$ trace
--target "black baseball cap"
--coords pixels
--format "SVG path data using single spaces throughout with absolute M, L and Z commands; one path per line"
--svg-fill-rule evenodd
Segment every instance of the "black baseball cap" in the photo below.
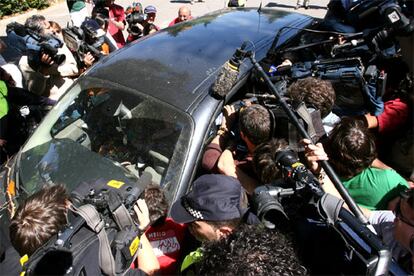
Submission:
M 240 209 L 241 185 L 237 179 L 229 176 L 212 174 L 208 174 L 200 177 L 193 182 L 192 189 L 189 193 L 183 196 L 172 205 L 171 212 L 171 216 L 173 220 L 179 223 L 189 223 L 197 220 L 214 221 L 222 221 L 240 218 L 242 217 L 242 213 Z

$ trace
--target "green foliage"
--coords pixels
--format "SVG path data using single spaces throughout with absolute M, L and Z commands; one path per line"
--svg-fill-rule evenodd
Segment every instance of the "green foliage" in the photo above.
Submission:
M 21 12 L 26 10 L 30 8 L 39 9 L 41 9 L 49 6 L 49 1 L 47 0 L 0 0 L 0 18 L 6 15 L 10 15 L 12 14 Z
M 29 5 L 30 8 L 40 9 L 45 8 L 49 6 L 49 1 L 47 0 L 28 0 L 24 1 Z

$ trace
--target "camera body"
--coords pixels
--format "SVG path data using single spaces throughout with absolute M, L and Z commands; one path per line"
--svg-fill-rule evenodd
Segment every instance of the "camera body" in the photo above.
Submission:
M 127 15 L 126 20 L 128 24 L 128 29 L 127 27 L 128 34 L 129 32 L 128 42 L 131 42 L 141 37 L 143 32 L 143 30 L 145 23 L 145 15 L 141 13 L 143 12 L 133 10 L 135 11 L 133 11 Z
M 278 152 L 274 158 L 276 163 L 282 174 L 282 179 L 273 182 L 256 188 L 253 197 L 253 205 L 257 215 L 267 228 L 275 228 L 277 224 L 284 224 L 288 216 L 284 206 L 284 199 L 288 198 L 295 197 L 300 199 L 301 204 L 306 204 L 317 201 L 324 193 L 320 186 L 319 182 L 316 178 L 299 160 L 296 152 L 291 149 L 287 149 Z
M 42 54 L 46 54 L 50 56 L 55 64 L 59 65 L 63 63 L 66 59 L 65 55 L 58 54 L 58 49 L 62 47 L 63 45 L 62 41 L 54 35 L 42 35 L 26 28 L 25 26 L 16 22 L 12 22 L 6 26 L 6 31 L 8 38 L 10 38 L 12 42 L 19 41 L 16 44 L 19 49 L 23 54 L 27 54 L 30 67 L 37 71 L 42 64 L 41 59 Z
M 96 61 L 103 57 L 103 55 L 101 52 L 102 45 L 104 44 L 105 40 L 103 35 L 98 35 L 97 31 L 91 28 L 88 28 L 87 25 L 82 25 L 81 28 L 74 26 L 62 29 L 64 40 L 67 46 L 74 55 L 79 65 L 83 65 L 83 59 L 86 54 L 90 52 Z
M 127 210 L 132 211 L 135 202 L 142 192 L 142 187 L 140 187 L 138 183 L 130 183 L 122 181 L 114 180 L 96 179 L 96 180 L 80 184 L 76 189 L 72 191 L 71 196 L 72 201 L 75 206 L 80 206 L 84 204 L 93 204 L 100 213 L 110 216 L 110 212 L 115 204 L 117 206 L 123 204 Z

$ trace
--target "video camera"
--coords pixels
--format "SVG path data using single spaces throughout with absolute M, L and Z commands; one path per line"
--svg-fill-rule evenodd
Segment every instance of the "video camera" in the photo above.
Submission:
M 128 24 L 128 26 L 127 30 L 130 36 L 129 35 L 128 42 L 129 42 L 133 41 L 139 38 L 142 34 L 142 32 L 145 20 L 145 16 L 143 12 L 142 5 L 138 2 L 134 2 L 131 6 L 127 8 L 125 12 L 126 16 L 126 20 Z
M 260 220 L 269 228 L 274 228 L 277 222 L 276 218 L 287 217 L 283 204 L 283 199 L 290 197 L 300 197 L 303 204 L 309 203 L 311 199 L 315 197 L 316 200 L 324 194 L 317 179 L 299 160 L 295 151 L 291 149 L 286 150 L 280 151 L 275 155 L 275 162 L 281 171 L 282 177 L 282 182 L 263 185 L 256 188 L 253 197 L 253 205 Z
M 127 15 L 126 20 L 129 25 L 142 24 L 145 20 L 145 15 L 139 12 L 135 11 Z
M 360 224 L 354 216 L 342 207 L 343 201 L 323 191 L 317 178 L 300 162 L 296 153 L 289 148 L 276 153 L 274 159 L 283 177 L 270 183 L 256 188 L 253 197 L 253 207 L 258 217 L 267 228 L 272 229 L 276 227 L 282 230 L 290 228 L 285 225 L 303 221 L 299 218 L 309 218 L 319 223 L 324 222 L 335 230 L 331 232 L 323 232 L 323 234 L 335 233 L 334 238 L 331 242 L 335 243 L 334 247 L 324 244 L 317 244 L 321 247 L 328 246 L 327 256 L 331 256 L 336 265 L 348 267 L 351 262 L 353 266 L 353 273 L 371 275 L 382 275 L 387 269 L 391 258 L 390 253 L 377 237 L 364 225 Z M 389 267 L 392 275 L 396 271 L 400 271 L 396 265 L 392 263 Z M 305 229 L 311 231 L 305 238 L 312 238 L 312 226 Z M 327 241 L 327 237 L 323 236 L 320 240 Z M 310 249 L 308 254 L 314 254 L 314 250 Z M 306 241 L 305 247 L 310 246 Z M 338 261 L 337 257 L 343 259 Z
M 103 55 L 101 52 L 102 46 L 105 41 L 104 32 L 100 28 L 97 22 L 92 19 L 87 19 L 81 26 L 80 28 L 75 26 L 67 27 L 62 30 L 63 34 L 63 38 L 67 46 L 74 55 L 76 59 L 79 66 L 83 66 L 83 59 L 86 54 L 90 52 L 96 61 L 103 57 Z
M 289 70 L 279 71 L 270 79 L 276 83 L 273 85 L 286 87 L 288 82 L 309 77 L 316 77 L 321 79 L 328 80 L 332 83 L 336 94 L 335 110 L 343 115 L 360 115 L 353 113 L 364 112 L 369 112 L 373 114 L 378 114 L 382 112 L 383 103 L 381 98 L 385 93 L 387 78 L 387 74 L 378 70 L 377 65 L 364 66 L 360 58 L 356 57 L 346 58 L 323 59 L 305 62 L 299 62 L 292 65 Z M 343 113 L 345 110 L 349 110 L 349 114 Z
M 134 183 L 125 181 L 97 179 L 80 184 L 71 194 L 72 205 L 69 209 L 68 216 L 68 224 L 43 246 L 36 251 L 23 266 L 26 275 L 79 275 L 83 274 L 90 275 L 102 274 L 109 275 L 122 275 L 129 270 L 132 263 L 136 258 L 139 247 L 139 238 L 142 233 L 138 226 L 138 222 L 132 216 L 134 205 L 146 185 L 150 184 L 153 175 L 145 173 Z
M 349 1 L 341 1 L 331 0 L 328 5 L 332 15 L 345 24 L 353 27 L 357 32 L 361 32 L 363 41 L 367 44 L 369 48 L 377 54 L 388 48 L 395 46 L 395 36 L 406 36 L 412 34 L 414 30 L 413 10 L 412 1 L 400 0 L 392 0 L 370 1 L 365 0 Z M 387 52 L 381 53 L 386 56 Z
M 52 34 L 44 35 L 35 32 L 27 28 L 23 25 L 16 22 L 12 22 L 7 25 L 6 30 L 7 35 L 11 43 L 17 47 L 23 54 L 27 54 L 30 67 L 35 70 L 38 70 L 42 64 L 41 59 L 42 54 L 46 54 L 50 56 L 55 64 L 60 65 L 66 60 L 66 56 L 62 54 L 58 54 L 58 49 L 62 47 L 63 45 L 62 41 L 58 38 Z

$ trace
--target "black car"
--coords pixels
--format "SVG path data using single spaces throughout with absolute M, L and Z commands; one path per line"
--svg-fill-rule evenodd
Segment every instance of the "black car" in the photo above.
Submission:
M 278 44 L 282 45 L 296 36 L 301 28 L 309 27 L 315 20 L 308 16 L 280 11 L 247 9 L 243 10 L 226 10 L 212 13 L 187 23 L 168 28 L 124 48 L 98 63 L 76 82 L 48 115 L 22 149 L 13 162 L 9 162 L 8 166 L 14 166 L 13 178 L 18 174 L 18 186 L 27 195 L 32 193 L 48 182 L 65 183 L 70 190 L 82 183 L 99 177 L 108 180 L 135 181 L 143 171 L 151 171 L 154 181 L 163 187 L 172 201 L 186 191 L 197 172 L 203 149 L 216 130 L 214 120 L 221 110 L 223 102 L 211 96 L 210 87 L 221 67 L 244 41 L 250 41 L 254 46 L 256 57 L 259 61 L 266 55 L 277 31 L 288 25 L 294 28 L 282 32 Z M 227 103 L 246 82 L 252 64 L 244 63 L 241 68 L 240 81 L 227 98 Z
M 70 192 L 81 184 L 99 181 L 125 184 L 132 187 L 145 172 L 150 173 L 153 181 L 163 188 L 171 203 L 188 190 L 193 179 L 202 173 L 200 162 L 205 147 L 217 133 L 216 120 L 224 104 L 236 102 L 249 94 L 256 79 L 252 77 L 253 65 L 248 60 L 242 63 L 237 82 L 223 100 L 211 94 L 211 88 L 221 67 L 246 40 L 256 59 L 260 61 L 281 49 L 302 42 L 304 28 L 315 28 L 318 23 L 317 19 L 301 14 L 260 8 L 256 9 L 226 9 L 165 29 L 137 41 L 103 59 L 78 79 L 46 117 L 18 154 L 4 166 L 0 176 L 2 187 L 0 194 L 2 228 L 7 229 L 11 207 L 42 187 L 54 183 L 64 183 Z M 378 260 L 367 258 L 367 262 L 374 271 Z

